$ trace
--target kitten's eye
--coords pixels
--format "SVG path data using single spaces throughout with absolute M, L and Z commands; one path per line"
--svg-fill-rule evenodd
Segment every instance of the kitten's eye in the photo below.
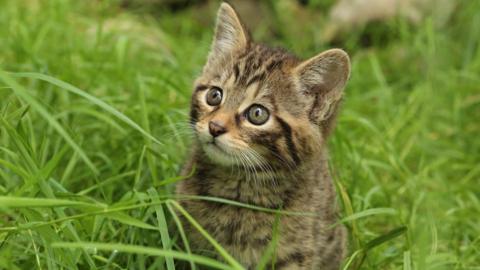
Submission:
M 212 106 L 216 106 L 220 104 L 222 100 L 223 96 L 223 94 L 222 89 L 221 89 L 217 87 L 212 87 L 208 92 L 206 96 L 206 101 L 208 105 Z
M 253 124 L 257 125 L 261 125 L 265 123 L 268 119 L 269 118 L 269 114 L 268 110 L 264 107 L 260 105 L 255 104 L 250 107 L 247 112 L 247 117 L 249 121 Z

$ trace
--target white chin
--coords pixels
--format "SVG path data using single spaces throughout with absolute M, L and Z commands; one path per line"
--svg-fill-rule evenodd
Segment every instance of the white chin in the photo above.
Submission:
M 203 148 L 207 156 L 213 161 L 221 165 L 228 166 L 237 164 L 236 159 L 233 155 L 228 153 L 219 146 L 211 143 L 206 143 L 208 144 L 203 144 Z

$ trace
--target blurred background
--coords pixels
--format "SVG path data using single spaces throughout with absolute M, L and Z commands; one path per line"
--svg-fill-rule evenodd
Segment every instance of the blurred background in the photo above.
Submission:
M 159 250 L 189 252 L 178 247 L 177 242 L 185 240 L 173 210 L 176 206 L 172 192 L 192 138 L 187 123 L 189 102 L 193 81 L 203 66 L 212 39 L 215 14 L 221 2 L 208 0 L 87 0 L 0 0 L 0 269 L 175 269 L 174 261 Z M 350 232 L 349 253 L 343 269 L 480 269 L 480 0 L 238 0 L 231 1 L 257 41 L 286 48 L 305 59 L 332 47 L 343 48 L 351 55 L 352 73 L 335 133 L 330 140 L 331 166 L 342 207 L 341 215 Z

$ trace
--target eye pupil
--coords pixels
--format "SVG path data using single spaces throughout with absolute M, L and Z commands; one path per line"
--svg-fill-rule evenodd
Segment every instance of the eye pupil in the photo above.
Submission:
M 206 96 L 206 101 L 208 105 L 212 106 L 216 106 L 220 104 L 222 100 L 222 97 L 223 93 L 221 89 L 217 87 L 212 87 L 208 92 Z
M 247 117 L 249 121 L 253 124 L 257 125 L 261 125 L 265 123 L 268 119 L 269 118 L 269 114 L 268 110 L 264 107 L 256 104 L 251 106 L 249 110 L 247 112 Z

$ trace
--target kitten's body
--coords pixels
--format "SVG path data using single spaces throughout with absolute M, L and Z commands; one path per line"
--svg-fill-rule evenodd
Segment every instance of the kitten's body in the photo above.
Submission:
M 338 269 L 345 252 L 345 234 L 343 226 L 330 227 L 336 222 L 335 197 L 325 158 L 319 156 L 316 164 L 305 165 L 305 171 L 299 171 L 290 177 L 295 177 L 295 182 L 279 178 L 279 182 L 286 180 L 287 185 L 280 185 L 274 189 L 257 184 L 252 181 L 246 181 L 246 177 L 235 176 L 221 169 L 217 169 L 198 153 L 193 157 L 185 168 L 185 172 L 191 171 L 193 163 L 198 167 L 196 175 L 181 184 L 176 191 L 181 194 L 185 194 L 218 197 L 278 210 L 283 204 L 282 210 L 295 212 L 316 213 L 317 217 L 305 216 L 282 216 L 279 226 L 280 230 L 274 269 L 321 269 L 329 270 Z M 182 204 L 211 235 L 235 258 L 248 269 L 254 269 L 272 238 L 272 232 L 275 222 L 275 215 L 256 210 L 252 210 L 220 203 L 198 200 L 182 201 Z M 191 243 L 196 251 L 213 250 L 212 246 L 189 224 L 185 221 Z
M 262 207 L 306 214 L 302 215 L 282 215 L 278 226 L 279 234 L 274 263 L 276 269 L 338 269 L 345 252 L 345 234 L 343 226 L 334 226 L 336 220 L 335 193 L 328 169 L 325 139 L 332 128 L 338 102 L 349 73 L 348 56 L 341 50 L 331 50 L 306 61 L 302 61 L 282 50 L 273 49 L 251 42 L 231 6 L 223 4 L 219 12 L 216 35 L 209 59 L 202 75 L 196 82 L 196 88 L 192 97 L 191 120 L 197 135 L 191 158 L 184 168 L 184 176 L 195 168 L 195 174 L 177 185 L 177 194 L 216 197 Z M 275 214 L 204 200 L 182 200 L 182 205 L 232 256 L 248 269 L 254 269 L 271 241 L 276 218 Z M 212 247 L 186 220 L 184 223 L 193 251 L 213 251 Z M 260 104 L 269 117 L 264 123 L 254 125 L 248 114 L 252 104 Z M 221 89 L 221 103 L 210 107 L 208 97 L 212 89 Z M 218 127 L 222 129 L 220 133 L 216 132 Z

